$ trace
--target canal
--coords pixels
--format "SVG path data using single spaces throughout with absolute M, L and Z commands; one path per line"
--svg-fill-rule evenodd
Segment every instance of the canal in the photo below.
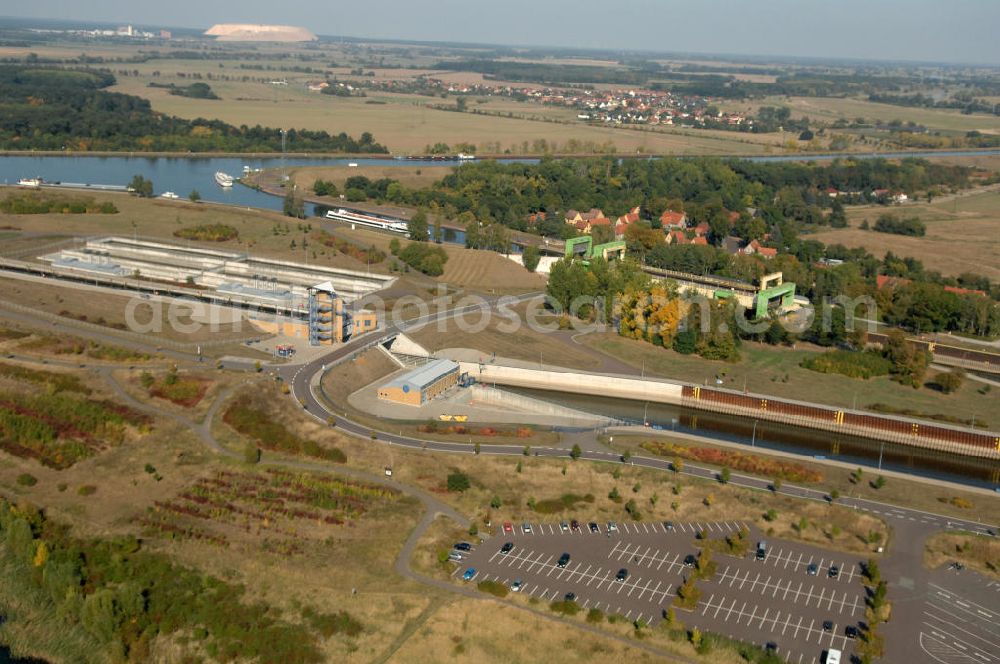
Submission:
M 742 444 L 749 451 L 755 448 L 794 453 L 806 459 L 821 457 L 870 468 L 879 468 L 988 488 L 995 488 L 994 479 L 1000 470 L 1000 461 L 961 456 L 956 454 L 778 423 L 657 403 L 503 386 L 505 390 L 632 424 L 648 423 L 651 428 L 695 434 L 724 442 Z

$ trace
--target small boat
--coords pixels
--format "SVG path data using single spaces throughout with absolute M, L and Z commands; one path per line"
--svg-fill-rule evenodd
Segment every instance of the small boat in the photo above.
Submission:
M 179 197 L 176 193 L 169 191 L 164 191 L 160 196 L 160 198 L 169 199 L 178 199 Z
M 354 162 L 347 163 L 349 168 L 356 168 L 358 167 L 358 163 Z
M 17 185 L 22 187 L 39 188 L 43 182 L 43 178 L 37 177 L 35 178 L 22 178 L 18 180 Z
M 475 160 L 476 156 L 471 154 L 459 153 L 458 153 L 457 157 L 459 161 L 471 160 Z
M 224 188 L 229 188 L 233 186 L 234 181 L 233 177 L 225 173 L 220 171 L 215 173 L 215 180 L 218 185 Z

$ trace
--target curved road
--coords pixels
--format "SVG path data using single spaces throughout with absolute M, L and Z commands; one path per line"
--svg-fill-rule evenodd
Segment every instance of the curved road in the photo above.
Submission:
M 378 440 L 394 445 L 436 452 L 475 454 L 475 446 L 471 444 L 432 441 L 371 428 L 357 423 L 331 410 L 315 392 L 314 383 L 332 364 L 348 358 L 361 349 L 385 340 L 398 332 L 395 327 L 378 336 L 369 335 L 373 339 L 357 345 L 348 344 L 328 355 L 294 369 L 287 368 L 283 370 L 291 388 L 291 395 L 311 417 L 325 423 L 332 420 L 341 431 L 367 439 L 376 434 Z M 923 523 L 930 529 L 959 529 L 982 534 L 996 533 L 999 526 L 968 519 L 961 519 L 861 498 L 841 497 L 836 500 L 842 505 L 869 512 L 890 519 Z M 793 497 L 820 502 L 829 501 L 827 492 L 794 485 L 783 484 L 778 492 Z M 748 488 L 767 491 L 772 489 L 769 480 L 733 473 L 729 483 Z M 669 460 L 654 457 L 634 456 L 627 460 L 630 464 L 657 470 L 673 472 Z M 480 447 L 480 454 L 520 456 L 524 453 L 524 446 L 505 444 L 491 444 Z M 614 452 L 582 450 L 580 459 L 604 462 L 622 462 L 621 457 Z M 688 475 L 717 480 L 717 471 L 685 463 L 682 472 Z M 551 457 L 567 457 L 570 451 L 568 447 L 541 447 L 532 449 L 534 456 Z M 416 322 L 418 327 L 446 316 L 457 315 L 462 309 L 431 316 Z M 405 329 L 414 329 L 414 324 Z

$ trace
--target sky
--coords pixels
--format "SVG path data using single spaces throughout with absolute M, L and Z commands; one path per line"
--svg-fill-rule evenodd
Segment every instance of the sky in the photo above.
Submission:
M 367 0 L 363 1 L 323 0 L 208 2 L 201 0 L 33 0 L 0 6 L 0 16 L 73 19 L 208 29 L 214 23 L 264 23 L 297 25 L 322 35 L 539 46 L 564 46 L 620 50 L 921 61 L 1000 65 L 1000 42 L 995 33 L 1000 24 L 1000 0 Z

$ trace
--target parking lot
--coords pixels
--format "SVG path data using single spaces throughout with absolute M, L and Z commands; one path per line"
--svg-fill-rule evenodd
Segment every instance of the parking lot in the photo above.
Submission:
M 651 624 L 661 621 L 678 588 L 692 571 L 693 557 L 698 555 L 695 534 L 703 531 L 710 539 L 719 539 L 745 526 L 739 521 L 687 523 L 637 522 L 616 525 L 580 523 L 578 529 L 558 522 L 538 524 L 503 524 L 495 537 L 472 549 L 457 565 L 454 576 L 461 578 L 470 568 L 476 570 L 469 582 L 493 580 L 548 602 L 565 599 L 569 592 L 584 611 L 594 608 Z M 865 603 L 858 559 L 798 543 L 770 540 L 765 560 L 756 560 L 753 550 L 744 558 L 715 554 L 716 573 L 698 584 L 702 594 L 695 611 L 675 611 L 682 623 L 763 645 L 774 644 L 781 656 L 794 663 L 822 662 L 825 651 L 833 647 L 843 652 L 843 661 L 849 661 L 853 643 L 846 630 L 863 620 Z M 762 537 L 751 528 L 751 544 Z M 512 545 L 507 553 L 500 550 L 507 541 Z
M 920 648 L 931 660 L 944 664 L 986 664 L 1000 660 L 1000 584 L 969 571 L 956 572 L 950 569 L 941 569 L 932 573 L 928 581 L 923 613 L 918 635 Z

